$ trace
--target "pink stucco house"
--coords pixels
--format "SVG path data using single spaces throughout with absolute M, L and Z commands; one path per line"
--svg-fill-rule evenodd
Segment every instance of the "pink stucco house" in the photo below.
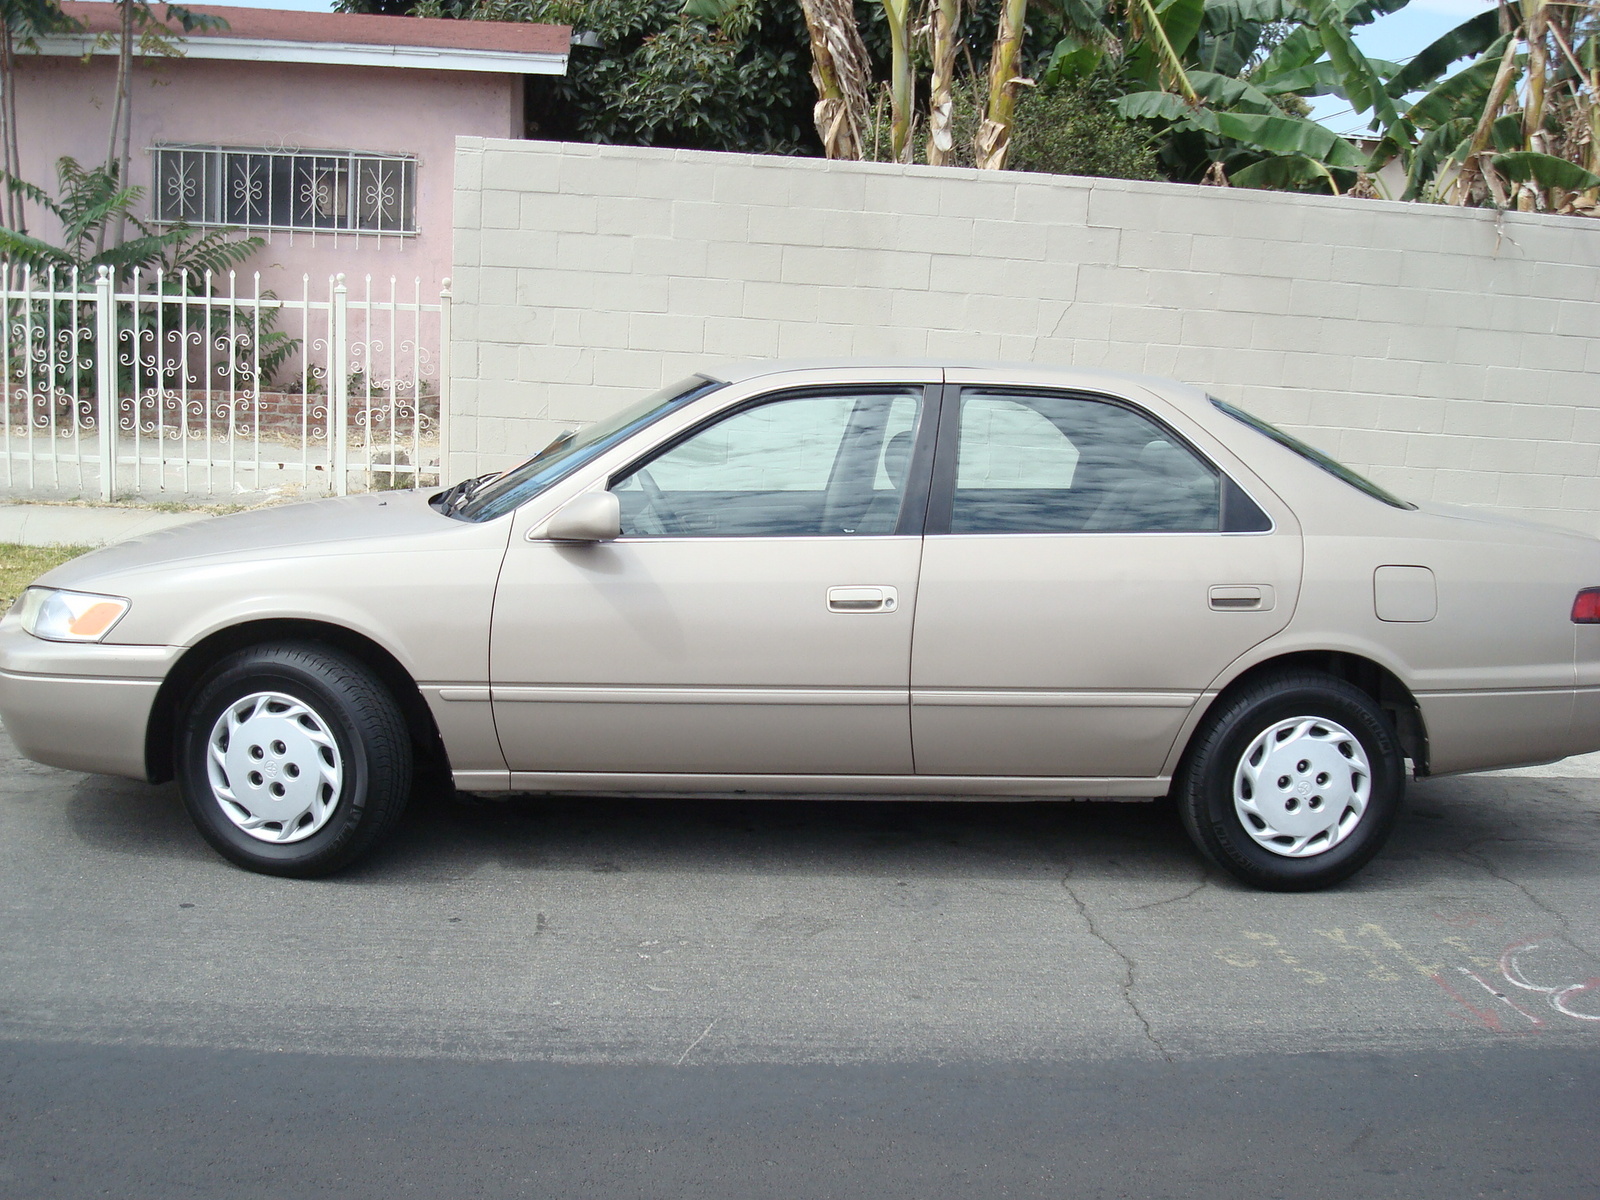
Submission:
M 301 276 L 412 280 L 434 290 L 450 269 L 454 140 L 458 136 L 522 137 L 524 77 L 565 72 L 569 42 L 567 27 L 227 7 L 206 10 L 226 20 L 227 29 L 189 35 L 182 58 L 148 58 L 137 63 L 133 87 L 134 153 L 130 181 L 147 189 L 145 217 L 160 222 L 236 226 L 261 234 L 269 243 L 246 267 L 285 295 L 299 293 Z M 117 27 L 114 4 L 68 0 L 62 8 L 85 25 L 86 34 L 46 39 L 38 54 L 19 54 L 17 99 L 23 175 L 53 190 L 56 159 L 67 154 L 86 164 L 104 161 L 115 85 L 115 49 L 95 41 Z

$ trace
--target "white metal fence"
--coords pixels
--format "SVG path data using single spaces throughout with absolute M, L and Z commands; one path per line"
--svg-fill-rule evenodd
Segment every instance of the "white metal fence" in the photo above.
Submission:
M 437 483 L 448 410 L 450 295 L 448 279 L 436 297 L 425 297 L 420 279 L 403 291 L 395 279 L 376 286 L 370 276 L 353 289 L 340 274 L 316 285 L 303 276 L 299 296 L 282 297 L 261 289 L 260 275 L 219 277 L 136 271 L 119 284 L 104 266 L 91 281 L 74 271 L 42 273 L 0 263 L 0 300 L 5 320 L 0 359 L 6 401 L 0 413 L 0 491 L 56 497 L 251 498 L 282 494 L 344 494 L 349 491 Z

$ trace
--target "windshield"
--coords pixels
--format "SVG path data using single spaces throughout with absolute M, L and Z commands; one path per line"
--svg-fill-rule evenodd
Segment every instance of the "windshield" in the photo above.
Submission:
M 1416 506 L 1397 497 L 1353 470 L 1271 424 L 1212 396 L 1211 401 L 1219 410 L 1263 434 L 1334 477 L 1372 497 L 1396 508 L 1414 510 Z
M 602 421 L 563 433 L 532 458 L 483 485 L 450 515 L 474 522 L 492 520 L 521 505 L 575 469 L 659 419 L 676 406 L 724 386 L 722 382 L 698 375 L 676 382 Z

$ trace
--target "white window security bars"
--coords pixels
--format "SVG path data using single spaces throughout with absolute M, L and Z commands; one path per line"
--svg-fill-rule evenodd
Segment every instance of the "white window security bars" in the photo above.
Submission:
M 406 235 L 415 234 L 416 160 L 411 156 L 368 152 L 181 145 L 154 146 L 155 219 L 160 222 L 226 226 L 263 231 L 275 230 Z
M 278 297 L 252 276 L 246 293 L 236 272 L 220 277 L 135 271 L 119 281 L 103 266 L 94 279 L 0 264 L 0 300 L 5 320 L 0 359 L 6 401 L 0 413 L 0 488 L 13 495 L 264 500 L 278 496 L 344 494 L 352 490 L 436 485 L 448 411 L 451 296 L 447 279 L 434 302 L 424 302 L 423 283 L 348 286 L 342 273 L 316 285 L 303 276 L 299 297 Z

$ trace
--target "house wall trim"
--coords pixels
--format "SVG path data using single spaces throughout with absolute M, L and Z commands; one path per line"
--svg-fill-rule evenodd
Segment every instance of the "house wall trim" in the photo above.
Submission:
M 325 43 L 269 39 L 232 38 L 213 35 L 184 42 L 184 57 L 191 59 L 366 66 L 529 75 L 559 75 L 565 73 L 568 55 L 474 49 Z M 116 55 L 117 47 L 105 45 L 93 35 L 64 35 L 39 38 L 39 54 L 82 58 L 88 55 Z

